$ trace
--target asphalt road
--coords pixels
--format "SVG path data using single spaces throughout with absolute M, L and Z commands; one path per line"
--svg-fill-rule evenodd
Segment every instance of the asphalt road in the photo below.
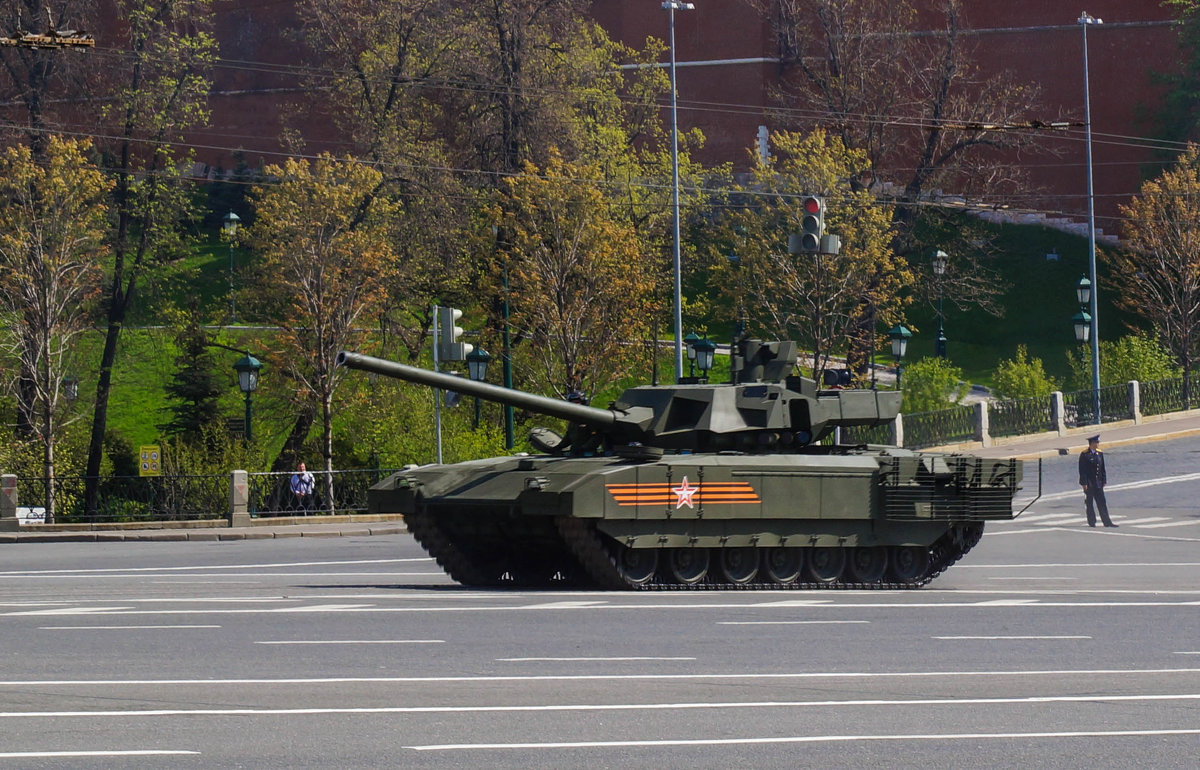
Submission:
M 247 767 L 262 768 L 345 767 L 660 768 L 689 767 L 1195 767 L 1200 724 L 1200 439 L 1111 450 L 1109 499 L 1119 530 L 1086 528 L 1071 456 L 1046 460 L 1043 497 L 1014 522 L 990 526 L 979 548 L 929 586 L 917 591 L 642 593 L 474 591 L 453 586 L 405 535 L 210 542 L 34 543 L 0 546 L 0 767 Z

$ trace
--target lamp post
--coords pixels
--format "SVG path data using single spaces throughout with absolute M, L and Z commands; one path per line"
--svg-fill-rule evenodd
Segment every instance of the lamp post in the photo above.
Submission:
M 695 4 L 678 0 L 664 0 L 661 7 L 669 11 L 669 39 L 670 61 L 672 177 L 673 241 L 674 341 L 675 377 L 677 382 L 682 378 L 682 297 L 681 256 L 678 143 L 677 102 L 675 39 L 675 10 L 694 10 Z
M 64 396 L 69 403 L 73 403 L 78 399 L 79 385 L 79 381 L 73 374 L 68 374 L 62 378 L 61 383 L 62 391 Z
M 1082 41 L 1084 80 L 1086 164 L 1088 216 L 1089 273 L 1091 286 L 1090 299 L 1090 339 L 1091 343 L 1093 406 L 1096 425 L 1101 423 L 1100 400 L 1100 375 L 1098 321 L 1098 301 L 1096 263 L 1095 224 L 1093 182 L 1092 137 L 1092 129 L 1090 117 L 1090 90 L 1088 66 L 1087 30 L 1089 26 L 1103 24 L 1102 20 L 1091 16 L 1084 11 L 1078 20 L 1082 33 Z
M 947 341 L 944 331 L 943 298 L 943 281 L 948 261 L 948 254 L 941 249 L 935 251 L 932 260 L 932 268 L 936 277 L 938 301 L 937 309 L 938 325 L 938 334 L 935 346 L 935 355 L 940 358 L 946 358 L 946 345 Z
M 908 341 L 912 336 L 911 331 L 901 324 L 899 324 L 889 331 L 892 355 L 896 363 L 896 389 L 901 390 L 902 362 L 906 353 Z
M 262 363 L 247 352 L 244 357 L 236 362 L 233 367 L 238 374 L 238 382 L 240 390 L 245 394 L 244 434 L 247 441 L 252 441 L 252 393 L 257 389 L 259 372 L 262 368 Z
M 481 382 L 485 380 L 488 365 L 493 357 L 481 347 L 474 350 L 466 356 L 469 377 L 471 381 Z M 474 397 L 474 419 L 473 428 L 478 429 L 481 418 L 480 398 Z
M 229 291 L 229 297 L 231 320 L 236 320 L 236 313 L 234 289 L 234 242 L 240 222 L 240 217 L 230 210 L 222 219 L 222 231 L 228 242 L 229 248 L 229 264 L 228 269 Z

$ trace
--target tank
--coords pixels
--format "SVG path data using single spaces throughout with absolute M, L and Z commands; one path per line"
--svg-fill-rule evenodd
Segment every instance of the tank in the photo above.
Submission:
M 814 380 L 792 375 L 798 352 L 796 343 L 742 340 L 733 351 L 733 383 L 633 387 L 604 409 L 551 398 L 348 352 L 338 355 L 342 366 L 481 398 L 568 421 L 566 438 L 546 429 L 534 429 L 529 440 L 544 454 L 507 456 L 443 465 L 410 466 L 382 480 L 367 492 L 370 512 L 403 515 L 410 533 L 455 581 L 469 586 L 582 586 L 605 589 L 778 588 L 909 588 L 923 586 L 967 553 L 980 540 L 986 521 L 1014 519 L 1013 500 L 1025 477 L 1022 461 L 980 458 L 960 453 L 917 452 L 892 446 L 842 443 L 839 429 L 887 424 L 899 414 L 900 392 L 859 389 L 820 390 Z

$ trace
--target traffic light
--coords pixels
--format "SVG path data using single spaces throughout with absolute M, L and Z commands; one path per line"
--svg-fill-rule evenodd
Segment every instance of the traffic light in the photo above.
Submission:
M 438 361 L 463 361 L 473 349 L 473 345 L 456 341 L 463 332 L 463 329 L 456 324 L 462 316 L 462 311 L 456 308 L 444 307 L 438 307 L 439 334 L 438 345 Z
M 825 201 L 820 196 L 804 195 L 801 204 L 802 212 L 800 242 L 801 252 L 819 252 L 821 248 L 821 241 L 824 234 Z

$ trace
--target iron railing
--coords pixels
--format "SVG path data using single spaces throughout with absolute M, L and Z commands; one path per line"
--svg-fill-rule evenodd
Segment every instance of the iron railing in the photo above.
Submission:
M 1090 389 L 1063 393 L 1065 409 L 1064 421 L 1067 428 L 1096 423 L 1094 408 L 1096 390 Z M 1129 385 L 1122 384 L 1103 387 L 1099 390 L 1099 401 L 1101 413 L 1101 422 L 1115 422 L 1132 418 L 1132 412 L 1128 396 Z
M 299 516 L 321 514 L 342 514 L 367 512 L 366 490 L 394 470 L 365 470 L 323 471 L 312 471 L 315 481 L 314 493 L 310 504 L 306 506 L 298 501 L 290 489 L 292 472 L 275 472 L 249 473 L 249 502 L 251 515 L 260 517 L 273 516 Z M 330 478 L 332 482 L 332 499 L 328 493 Z
M 904 446 L 917 448 L 969 441 L 975 437 L 974 408 L 968 405 L 958 405 L 945 410 L 917 413 L 903 416 L 904 434 Z
M 1189 409 L 1200 403 L 1200 373 L 1187 378 L 1186 387 L 1184 378 L 1176 378 L 1139 383 L 1141 410 L 1144 415 L 1154 415 Z
M 1050 397 L 1033 397 L 1006 401 L 999 401 L 989 405 L 989 434 L 993 436 L 1013 436 L 1055 430 Z
M 94 522 L 115 523 L 161 521 L 181 521 L 222 517 L 229 515 L 230 477 L 226 475 L 183 475 L 165 474 L 160 476 L 110 476 L 101 478 L 96 510 L 89 514 L 86 509 L 85 492 L 86 476 L 62 476 L 54 478 L 55 523 L 85 523 Z M 45 511 L 47 479 L 40 477 L 18 477 L 18 500 L 23 507 Z

